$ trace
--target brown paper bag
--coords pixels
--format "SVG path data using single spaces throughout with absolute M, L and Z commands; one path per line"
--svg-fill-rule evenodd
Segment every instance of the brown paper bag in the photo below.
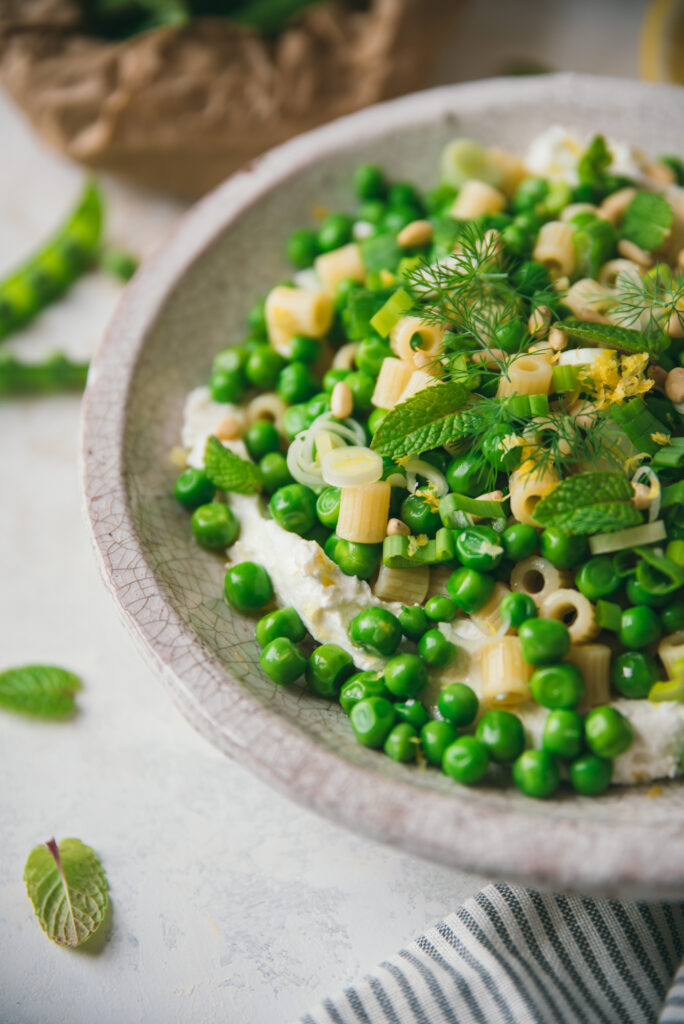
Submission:
M 200 195 L 254 156 L 292 136 L 335 117 L 420 86 L 456 19 L 458 0 L 373 0 L 367 11 L 353 11 L 331 2 L 305 9 L 275 41 L 265 40 L 251 29 L 223 20 L 199 19 L 186 28 L 161 28 L 115 43 L 79 33 L 79 12 L 73 0 L 4 0 L 0 5 L 0 81 L 23 109 L 43 138 L 77 161 L 188 198 Z

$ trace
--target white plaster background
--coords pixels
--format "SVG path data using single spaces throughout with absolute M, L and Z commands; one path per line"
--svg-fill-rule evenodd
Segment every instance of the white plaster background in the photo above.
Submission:
M 81 516 L 76 461 L 80 402 L 73 396 L 0 404 L 0 668 L 37 660 L 65 665 L 84 677 L 78 718 L 56 725 L 0 714 L 0 1024 L 191 1024 L 280 1024 L 294 1019 L 318 999 L 342 986 L 474 893 L 483 881 L 416 860 L 352 835 L 289 802 L 213 750 L 183 721 L 120 623 L 98 575 Z M 469 50 L 458 46 L 435 74 L 439 82 L 497 71 L 496 58 L 543 55 L 554 67 L 633 74 L 640 3 L 576 4 L 568 28 L 569 8 L 553 0 L 539 22 L 535 3 L 473 4 L 463 24 L 471 35 L 493 30 L 480 69 L 457 62 Z M 110 939 L 97 954 L 66 951 L 47 941 L 36 922 L 21 879 L 29 849 L 52 836 L 77 836 L 99 851 L 109 876 L 113 908 Z M 39 145 L 5 98 L 0 98 L 0 274 L 29 251 L 59 220 L 78 191 L 81 173 Z M 79 357 L 93 350 L 117 300 L 119 285 L 93 275 L 10 345 L 27 358 L 60 347 Z M 180 210 L 175 204 L 110 184 L 111 239 L 145 252 L 162 237 Z M 594 15 L 618 42 L 602 62 L 585 48 Z

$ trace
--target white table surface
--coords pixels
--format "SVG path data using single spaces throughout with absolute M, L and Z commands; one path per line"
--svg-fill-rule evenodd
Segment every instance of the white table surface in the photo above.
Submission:
M 79 398 L 0 402 L 0 668 L 40 661 L 64 665 L 84 677 L 76 720 L 51 724 L 0 713 L 0 1019 L 3 1024 L 177 1024 L 277 1024 L 295 1019 L 315 1001 L 346 984 L 476 891 L 484 881 L 423 862 L 353 835 L 289 802 L 217 752 L 187 725 L 123 628 L 99 577 L 80 510 L 77 465 Z M 113 909 L 109 939 L 96 954 L 62 949 L 47 940 L 36 921 L 21 878 L 31 847 L 53 836 L 80 838 L 99 852 L 109 877 Z M 0 273 L 28 252 L 60 218 L 77 192 L 82 173 L 42 147 L 5 98 L 0 95 Z M 27 358 L 59 346 L 80 357 L 93 351 L 121 290 L 109 279 L 91 275 L 9 346 Z M 145 252 L 161 237 L 180 211 L 173 203 L 110 184 L 111 239 Z M 549 21 L 567 6 L 552 2 L 538 31 L 561 58 L 571 37 L 577 59 L 556 60 L 556 66 L 632 74 L 640 4 L 607 4 L 617 18 L 621 58 L 603 68 L 584 62 L 583 32 L 553 34 Z M 498 19 L 494 31 L 502 58 L 534 52 L 524 45 L 535 4 L 514 3 L 520 46 L 507 19 Z M 467 14 L 473 31 L 483 31 L 495 6 L 490 2 Z M 463 77 L 441 65 L 439 80 Z M 497 70 L 490 49 L 484 74 Z

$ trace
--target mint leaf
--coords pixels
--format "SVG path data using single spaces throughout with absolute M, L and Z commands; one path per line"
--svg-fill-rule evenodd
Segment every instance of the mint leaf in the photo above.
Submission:
M 672 209 L 666 200 L 660 196 L 648 191 L 640 190 L 626 208 L 621 229 L 621 237 L 632 242 L 646 251 L 657 249 L 667 237 L 671 229 L 674 217 Z
M 212 483 L 223 490 L 246 494 L 250 494 L 260 491 L 262 487 L 262 477 L 259 467 L 253 463 L 241 458 L 229 449 L 224 447 L 218 438 L 212 436 L 208 439 L 205 451 L 205 472 Z
M 40 924 L 50 939 L 61 945 L 77 947 L 93 935 L 103 922 L 108 904 L 108 884 L 102 865 L 93 850 L 77 839 L 67 838 L 57 844 L 54 838 L 34 848 L 28 858 L 24 872 L 24 880 Z
M 471 399 L 471 392 L 464 386 L 456 382 L 447 382 L 429 386 L 393 408 L 381 422 L 373 438 L 372 447 L 381 454 L 395 458 L 418 454 L 441 446 L 458 434 L 458 411 Z
M 615 325 L 581 321 L 573 319 L 569 319 L 560 322 L 558 326 L 563 330 L 579 338 L 629 354 L 645 352 L 655 355 L 660 354 L 670 343 L 670 339 L 666 336 L 650 339 L 640 331 Z
M 75 706 L 73 695 L 81 688 L 81 681 L 75 674 L 55 666 L 29 665 L 0 672 L 0 707 L 10 710 L 28 714 L 49 717 L 62 717 L 73 711 Z
M 612 162 L 612 158 L 602 135 L 596 135 L 592 139 L 578 162 L 577 169 L 578 177 L 581 184 L 595 184 L 601 178 Z
M 541 525 L 554 527 L 571 534 L 582 534 L 606 532 L 639 524 L 643 517 L 630 503 L 633 493 L 632 485 L 627 478 L 618 473 L 590 473 L 574 475 L 563 481 L 536 505 L 533 518 Z

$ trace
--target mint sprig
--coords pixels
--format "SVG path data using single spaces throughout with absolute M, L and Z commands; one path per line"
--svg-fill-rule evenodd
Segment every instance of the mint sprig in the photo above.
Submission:
M 615 349 L 623 353 L 630 354 L 646 352 L 652 355 L 658 355 L 670 344 L 670 338 L 664 335 L 648 339 L 641 331 L 615 325 L 589 322 L 572 319 L 568 319 L 558 323 L 560 328 L 578 338 Z
M 656 249 L 661 245 L 670 233 L 674 217 L 673 211 L 668 202 L 662 197 L 646 190 L 639 190 L 626 208 L 621 229 L 621 237 L 648 251 Z
M 391 410 L 381 422 L 373 438 L 372 447 L 381 454 L 393 458 L 398 458 L 422 453 L 443 445 L 458 435 L 458 413 L 471 398 L 471 393 L 465 386 L 456 382 L 446 382 L 427 387 Z
M 569 534 L 585 534 L 607 532 L 637 525 L 643 521 L 640 513 L 630 503 L 633 493 L 632 485 L 627 478 L 618 473 L 605 473 L 591 472 L 572 476 L 563 481 L 537 504 L 534 511 L 534 519 L 541 525 L 560 529 Z
M 599 134 L 593 137 L 578 162 L 577 169 L 578 177 L 581 184 L 594 184 L 603 177 L 612 162 L 612 158 L 603 136 Z
M 74 695 L 81 687 L 81 681 L 75 674 L 59 667 L 42 665 L 29 665 L 0 671 L 0 707 L 9 710 L 26 714 L 54 718 L 63 717 L 71 713 L 75 707 Z
M 61 945 L 77 947 L 91 937 L 104 921 L 108 903 L 108 883 L 100 861 L 92 849 L 75 838 L 64 839 L 58 845 L 54 838 L 34 848 L 28 858 L 24 872 L 24 880 L 40 924 L 50 939 Z
M 256 493 L 262 489 L 263 484 L 261 471 L 258 466 L 242 458 L 224 446 L 217 437 L 212 436 L 208 439 L 205 451 L 205 473 L 212 483 L 223 490 L 244 494 Z

